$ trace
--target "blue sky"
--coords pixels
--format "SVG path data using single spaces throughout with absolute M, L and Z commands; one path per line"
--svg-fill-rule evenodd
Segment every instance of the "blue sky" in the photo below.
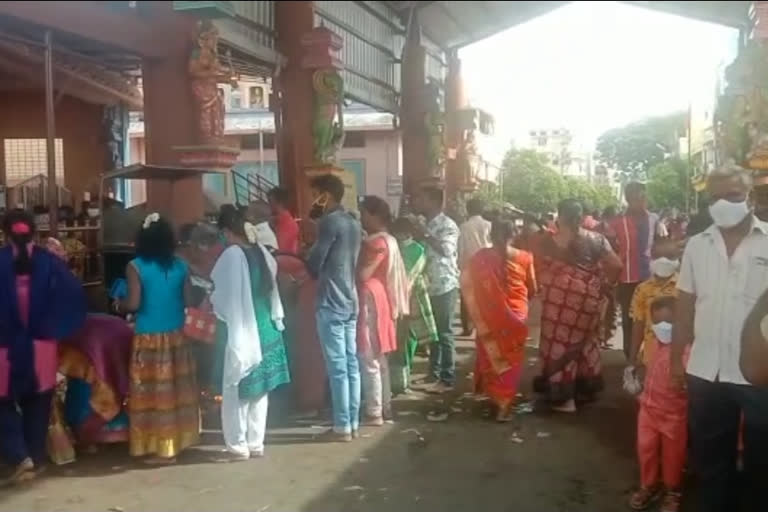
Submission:
M 513 138 L 521 145 L 529 129 L 566 127 L 574 131 L 579 145 L 591 149 L 597 136 L 607 129 L 649 116 L 687 109 L 689 102 L 713 97 L 719 68 L 733 60 L 737 50 L 737 30 L 617 3 L 585 1 L 574 3 L 462 49 L 460 53 L 468 96 L 472 104 L 490 111 L 496 117 L 496 135 L 492 144 L 492 160 L 500 159 Z

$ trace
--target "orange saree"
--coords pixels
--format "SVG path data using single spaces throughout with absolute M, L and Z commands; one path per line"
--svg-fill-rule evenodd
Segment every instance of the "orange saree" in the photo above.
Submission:
M 501 408 L 507 408 L 513 403 L 521 373 L 525 344 L 528 333 L 527 324 L 529 286 L 535 286 L 532 255 L 526 251 L 519 251 L 513 260 L 504 260 L 496 249 L 488 248 L 477 252 L 463 272 L 461 278 L 461 291 L 471 318 L 477 329 L 476 346 L 477 356 L 475 372 L 475 390 L 486 394 Z

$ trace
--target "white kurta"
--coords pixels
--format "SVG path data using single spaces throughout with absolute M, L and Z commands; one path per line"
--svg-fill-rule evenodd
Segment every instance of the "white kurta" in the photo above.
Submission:
M 242 248 L 235 245 L 226 249 L 218 259 L 211 273 L 214 289 L 211 299 L 215 315 L 227 324 L 227 344 L 224 363 L 222 394 L 222 428 L 226 447 L 229 452 L 243 458 L 263 454 L 268 407 L 267 394 L 256 400 L 243 400 L 239 398 L 238 384 L 254 368 L 261 362 L 262 357 L 258 329 L 252 300 L 250 272 L 245 254 Z

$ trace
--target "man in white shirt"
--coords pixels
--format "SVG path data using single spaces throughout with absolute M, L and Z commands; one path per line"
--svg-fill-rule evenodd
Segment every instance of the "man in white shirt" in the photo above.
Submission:
M 414 197 L 414 209 L 426 218 L 426 226 L 420 226 L 420 232 L 415 235 L 426 247 L 427 262 L 426 266 L 427 286 L 438 332 L 438 341 L 430 346 L 430 373 L 425 381 L 435 383 L 428 391 L 440 393 L 452 390 L 455 378 L 455 343 L 451 325 L 458 297 L 459 273 L 457 262 L 457 252 L 459 229 L 455 222 L 443 212 L 444 195 L 441 189 L 426 186 Z
M 710 173 L 708 187 L 711 204 L 709 210 L 715 225 L 690 239 L 685 249 L 678 284 L 678 307 L 673 336 L 672 377 L 681 387 L 687 385 L 689 403 L 690 457 L 691 467 L 697 475 L 698 488 L 694 508 L 698 512 L 721 512 L 735 510 L 739 500 L 734 487 L 740 419 L 744 414 L 744 471 L 747 486 L 744 495 L 748 511 L 766 510 L 763 488 L 768 482 L 768 391 L 751 386 L 744 378 L 739 365 L 742 330 L 748 315 L 768 287 L 768 225 L 758 220 L 750 210 L 747 199 L 751 184 L 751 176 L 740 167 L 729 166 Z M 683 367 L 682 350 L 689 342 L 693 344 L 687 368 Z
M 458 260 L 459 270 L 463 271 L 466 266 L 477 251 L 484 248 L 491 247 L 490 232 L 492 223 L 482 217 L 484 206 L 483 202 L 479 199 L 474 198 L 468 201 L 466 206 L 467 210 L 468 218 L 460 227 L 460 233 L 458 241 Z M 462 299 L 461 304 L 461 319 L 464 336 L 470 336 L 472 329 L 468 315 Z

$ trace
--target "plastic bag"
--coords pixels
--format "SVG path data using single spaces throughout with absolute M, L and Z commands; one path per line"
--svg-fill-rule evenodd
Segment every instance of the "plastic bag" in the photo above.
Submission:
M 623 376 L 623 389 L 628 393 L 632 395 L 637 395 L 641 393 L 643 388 L 642 382 L 638 376 L 636 370 L 634 366 L 629 366 L 624 369 Z

